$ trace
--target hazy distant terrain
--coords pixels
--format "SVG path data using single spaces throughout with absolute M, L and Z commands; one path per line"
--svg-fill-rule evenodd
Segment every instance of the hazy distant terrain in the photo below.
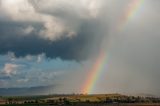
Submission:
M 55 86 L 38 86 L 36 87 L 30 87 L 26 88 L 28 87 L 18 88 L 0 88 L 0 96 L 19 96 L 34 95 L 44 95 L 48 94 L 48 91 L 52 92 L 54 87 Z

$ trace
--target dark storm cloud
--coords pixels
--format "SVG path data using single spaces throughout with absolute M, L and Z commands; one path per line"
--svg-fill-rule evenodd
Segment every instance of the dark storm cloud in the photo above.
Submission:
M 8 76 L 0 76 L 0 80 L 10 80 L 12 79 Z
M 62 0 L 60 1 L 51 1 L 51 0 L 47 2 L 43 0 L 41 1 L 34 0 L 32 1 L 29 0 L 25 1 L 20 1 L 18 0 L 13 3 L 7 0 L 8 1 L 2 1 L 1 6 L 1 11 L 2 17 L 0 17 L 0 54 L 5 54 L 8 52 L 14 52 L 17 57 L 29 55 L 37 55 L 43 53 L 45 53 L 47 57 L 52 58 L 56 58 L 58 57 L 62 59 L 72 60 L 83 60 L 87 58 L 91 53 L 93 54 L 97 52 L 97 47 L 101 44 L 100 40 L 104 34 L 105 30 L 103 28 L 104 22 L 100 21 L 102 17 L 99 13 L 99 9 L 98 4 L 101 3 L 95 0 L 89 1 L 78 1 L 79 4 L 77 6 L 77 2 L 72 1 L 70 2 L 66 2 Z M 12 10 L 6 6 L 10 3 L 14 9 Z
M 100 21 L 94 19 L 92 20 L 83 21 L 76 36 L 71 38 L 65 38 L 55 41 L 54 42 L 46 39 L 43 39 L 37 36 L 37 31 L 41 29 L 41 24 L 37 25 L 39 24 L 37 23 L 31 25 L 36 29 L 33 32 L 28 35 L 20 35 L 21 33 L 17 32 L 20 28 L 24 28 L 27 27 L 27 24 L 16 22 L 0 22 L 0 54 L 5 54 L 9 52 L 14 52 L 17 57 L 22 57 L 28 55 L 37 55 L 43 53 L 45 53 L 47 57 L 52 58 L 56 58 L 58 57 L 62 59 L 71 60 L 83 60 L 87 58 L 89 56 L 90 52 L 93 52 L 99 45 L 100 47 L 100 43 L 98 39 L 101 39 L 102 35 L 99 33 L 101 29 L 99 28 L 100 24 Z
M 0 11 L 2 18 L 0 15 L 0 54 L 5 54 L 9 52 L 14 52 L 16 57 L 22 57 L 28 55 L 37 55 L 43 53 L 50 58 L 56 58 L 58 57 L 62 59 L 69 60 L 76 60 L 78 61 L 86 59 L 90 56 L 90 54 L 94 55 L 98 49 L 101 44 L 101 40 L 106 33 L 106 22 L 102 21 L 104 17 L 102 13 L 99 10 L 101 9 L 100 5 L 102 3 L 95 0 L 89 1 L 90 0 L 82 1 L 76 1 L 66 2 L 62 0 L 58 1 L 54 1 L 50 0 L 47 2 L 44 0 L 39 1 L 35 0 L 32 1 L 30 0 L 23 1 L 19 0 L 12 2 L 8 0 L 2 0 Z M 14 8 L 12 9 L 8 8 L 8 4 Z

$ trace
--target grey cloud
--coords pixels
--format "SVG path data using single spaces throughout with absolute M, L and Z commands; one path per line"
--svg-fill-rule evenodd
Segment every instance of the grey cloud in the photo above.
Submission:
M 19 57 L 29 55 L 37 55 L 43 53 L 48 57 L 53 58 L 60 57 L 61 59 L 76 60 L 83 60 L 90 56 L 91 53 L 96 52 L 98 48 L 101 44 L 101 40 L 105 34 L 106 30 L 104 26 L 108 26 L 101 21 L 103 18 L 102 14 L 100 14 L 96 17 L 91 17 L 87 11 L 92 12 L 93 10 L 88 8 L 87 5 L 90 5 L 90 1 L 78 1 L 81 3 L 78 7 L 74 6 L 75 2 L 73 1 L 66 3 L 69 5 L 64 5 L 65 2 L 63 0 L 59 1 L 54 1 L 59 4 L 61 3 L 64 7 L 64 9 L 60 7 L 62 5 L 54 5 L 52 6 L 49 2 L 45 4 L 41 1 L 36 1 L 24 2 L 23 6 L 29 6 L 25 8 L 28 9 L 28 13 L 21 13 L 20 10 L 23 9 L 20 5 L 22 1 L 17 0 L 16 2 L 19 3 L 17 10 L 13 10 L 13 14 L 10 14 L 12 19 L 6 20 L 2 18 L 0 22 L 0 35 L 1 33 L 0 40 L 0 54 L 5 54 L 8 52 L 14 52 L 15 56 Z M 57 25 L 59 19 L 65 27 L 61 29 L 61 26 Z M 45 11 L 52 11 L 56 13 L 48 13 Z M 70 32 L 66 32 L 65 29 L 71 29 Z M 33 14 L 33 19 L 29 16 Z M 92 0 L 91 2 L 96 2 L 96 0 Z M 18 11 L 18 13 L 14 13 L 14 11 Z M 94 3 L 93 8 L 97 8 L 94 5 Z M 54 31 L 58 31 L 59 29 L 60 33 Z M 3 10 L 2 13 L 6 13 Z M 55 18 L 57 20 L 51 20 Z M 1 3 L 5 6 L 7 5 Z M 49 7 L 46 5 L 51 5 Z M 55 21 L 53 23 L 50 21 Z M 71 6 L 71 8 L 67 8 Z M 40 4 L 43 3 L 44 5 Z M 38 7 L 34 6 L 37 5 Z
M 90 0 L 92 1 L 87 0 L 73 1 L 67 2 L 63 0 L 58 1 L 56 0 L 47 2 L 43 0 L 39 1 L 35 0 L 29 1 L 31 0 L 17 0 L 13 2 L 9 0 L 2 0 L 1 3 L 1 9 L 0 14 L 1 12 L 2 16 L 0 19 L 3 21 L 5 20 L 10 21 L 27 23 L 25 22 L 38 22 L 42 24 L 42 27 L 40 31 L 38 31 L 37 35 L 42 38 L 47 39 L 52 41 L 66 37 L 70 38 L 75 36 L 76 35 L 79 28 L 83 19 L 88 19 L 97 18 L 99 12 L 99 8 L 98 8 L 101 2 L 99 2 L 95 0 Z M 47 15 L 46 11 L 52 11 L 53 13 L 48 13 Z M 13 9 L 12 10 L 8 7 L 12 6 Z M 54 10 L 56 12 L 54 15 Z M 73 21 L 74 18 L 74 23 Z M 78 5 L 77 3 L 78 1 Z
M 73 59 L 77 60 L 81 60 L 85 59 L 89 56 L 91 52 L 96 50 L 100 45 L 101 42 L 99 42 L 102 37 L 103 37 L 101 27 L 101 22 L 98 21 L 100 20 L 94 20 L 89 20 L 81 22 L 81 25 L 78 32 L 77 31 L 77 36 L 76 36 L 72 38 L 64 38 L 60 40 L 52 42 L 52 41 L 40 38 L 41 37 L 37 37 L 36 32 L 37 34 L 36 30 L 38 30 L 41 28 L 40 24 L 32 24 L 32 25 L 35 29 L 33 32 L 26 36 L 18 35 L 20 34 L 15 31 L 20 28 L 26 27 L 29 25 L 22 23 L 12 22 L 6 23 L 8 22 L 0 22 L 1 23 L 0 30 L 1 35 L 0 38 L 0 54 L 5 54 L 9 52 L 14 52 L 17 57 L 25 56 L 30 54 L 31 55 L 37 55 L 43 53 L 48 57 L 54 58 L 59 57 L 63 59 L 73 60 Z

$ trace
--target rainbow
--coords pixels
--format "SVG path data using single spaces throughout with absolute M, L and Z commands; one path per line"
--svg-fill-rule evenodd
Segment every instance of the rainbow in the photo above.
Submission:
M 96 61 L 93 66 L 89 74 L 88 73 L 89 77 L 87 79 L 87 81 L 86 81 L 84 86 L 82 90 L 83 95 L 84 94 L 88 94 L 92 93 L 93 87 L 94 89 L 95 84 L 101 73 L 101 72 L 103 69 L 106 63 L 105 61 L 108 60 L 105 58 L 107 58 L 104 52 L 100 52 L 99 56 L 96 60 Z
M 102 51 L 101 50 L 96 60 L 88 74 L 87 80 L 86 81 L 84 85 L 83 84 L 82 93 L 85 94 L 89 94 L 93 93 L 93 89 L 97 86 L 95 86 L 102 72 L 106 70 L 103 69 L 108 65 L 108 59 L 109 61 L 108 57 L 109 57 L 106 52 L 103 51 L 103 49 L 101 49 Z M 117 22 L 117 27 L 115 27 L 115 31 L 120 31 L 124 28 L 125 28 L 127 24 L 136 14 L 140 8 L 144 1 L 145 0 L 131 0 L 131 1 L 127 8 L 126 7 L 126 12 L 123 14 L 122 19 L 121 17 L 118 23 Z
M 116 30 L 119 31 L 120 31 L 125 28 L 130 21 L 134 18 L 134 15 L 135 17 L 137 12 L 138 14 L 138 9 L 139 11 L 141 6 L 142 8 L 142 4 L 143 4 L 145 0 L 131 0 L 131 2 L 130 2 L 125 10 L 126 10 L 122 16 L 121 17 L 118 23 Z

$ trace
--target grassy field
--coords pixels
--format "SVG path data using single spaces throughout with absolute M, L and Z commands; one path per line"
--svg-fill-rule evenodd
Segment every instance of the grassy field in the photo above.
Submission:
M 104 94 L 90 95 L 86 95 L 80 94 L 78 95 L 56 95 L 38 96 L 30 96 L 12 97 L 1 97 L 0 102 L 0 106 L 160 106 L 160 98 L 148 97 L 139 97 L 129 96 L 117 94 Z

